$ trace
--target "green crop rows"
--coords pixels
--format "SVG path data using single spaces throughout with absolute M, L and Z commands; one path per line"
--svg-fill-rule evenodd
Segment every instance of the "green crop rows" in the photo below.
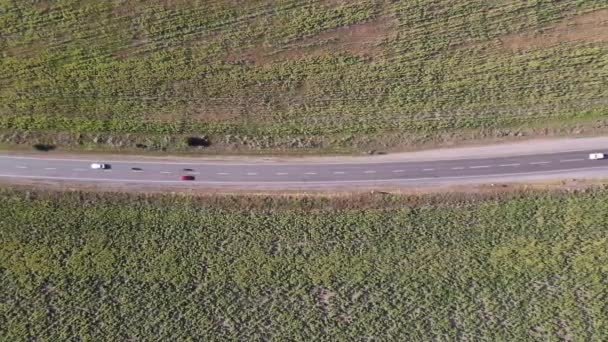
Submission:
M 2 340 L 281 340 L 560 340 L 608 340 L 608 313 L 605 299 L 608 293 L 608 192 L 602 189 L 580 193 L 522 193 L 474 199 L 459 199 L 384 197 L 337 199 L 216 198 L 160 197 L 74 193 L 60 194 L 5 190 L 0 191 L 0 335 Z
M 526 2 L 509 0 L 425 1 L 247 1 L 235 6 L 232 1 L 82 1 L 68 0 L 52 2 L 0 0 L 0 131 L 36 131 L 156 134 L 177 134 L 246 135 L 252 137 L 317 137 L 330 146 L 333 137 L 348 134 L 382 140 L 382 134 L 394 132 L 436 135 L 441 132 L 467 129 L 504 128 L 523 124 L 606 118 L 607 109 L 608 48 L 605 42 L 570 41 L 523 51 L 512 51 L 501 46 L 500 39 L 514 33 L 539 31 L 578 16 L 606 10 L 606 1 L 540 1 Z M 340 46 L 339 37 L 322 36 L 354 24 L 375 28 L 374 34 Z M 325 53 L 310 53 L 315 46 L 325 49 Z

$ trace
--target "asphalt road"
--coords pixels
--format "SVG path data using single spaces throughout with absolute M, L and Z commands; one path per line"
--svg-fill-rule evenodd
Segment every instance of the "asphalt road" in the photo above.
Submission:
M 595 150 L 489 158 L 404 162 L 331 163 L 282 162 L 240 164 L 232 162 L 181 162 L 161 160 L 102 160 L 63 158 L 41 155 L 0 155 L 0 178 L 93 183 L 116 183 L 164 186 L 232 186 L 247 188 L 293 188 L 366 185 L 380 184 L 411 185 L 437 183 L 493 182 L 505 179 L 514 180 L 531 176 L 567 177 L 582 171 L 590 171 L 608 175 L 608 160 L 588 160 L 589 153 L 602 152 Z M 89 167 L 92 162 L 103 162 L 112 165 L 110 170 L 94 170 Z M 194 175 L 195 181 L 182 181 L 178 178 L 183 175 Z

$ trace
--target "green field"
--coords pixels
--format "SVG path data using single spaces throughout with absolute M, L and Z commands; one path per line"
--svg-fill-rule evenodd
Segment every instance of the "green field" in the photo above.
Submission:
M 471 138 L 545 134 L 586 128 L 608 130 L 607 86 L 608 72 L 608 6 L 604 0 L 568 1 L 465 0 L 403 1 L 297 1 L 293 0 L 137 1 L 45 1 L 0 0 L 0 144 L 29 144 L 39 142 L 83 148 L 132 148 L 136 145 L 145 150 L 188 150 L 184 137 L 203 134 L 211 138 L 211 151 L 341 150 L 370 148 L 401 148 L 430 142 Z
M 520 193 L 460 198 L 456 194 L 434 197 L 381 196 L 341 198 L 161 197 L 74 193 L 47 193 L 7 189 L 0 191 L 0 339 L 7 341 L 30 340 L 86 340 L 90 341 L 159 340 L 278 340 L 326 341 L 401 340 L 556 340 L 600 341 L 608 339 L 608 190 L 562 193 Z

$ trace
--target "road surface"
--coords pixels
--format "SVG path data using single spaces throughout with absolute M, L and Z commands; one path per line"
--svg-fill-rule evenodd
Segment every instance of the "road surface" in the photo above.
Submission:
M 589 174 L 596 176 L 608 175 L 608 160 L 588 160 L 589 153 L 608 151 L 607 147 L 602 149 L 496 157 L 468 158 L 429 161 L 349 162 L 312 162 L 294 161 L 241 163 L 237 162 L 161 160 L 140 159 L 98 160 L 74 157 L 64 158 L 41 154 L 26 155 L 0 154 L 0 178 L 11 180 L 28 180 L 61 181 L 71 183 L 103 184 L 108 183 L 142 186 L 150 185 L 173 187 L 211 186 L 216 187 L 229 186 L 246 189 L 282 189 L 321 188 L 347 186 L 352 187 L 364 185 L 415 185 L 484 183 L 533 179 L 563 178 Z M 94 170 L 89 167 L 92 162 L 103 162 L 112 165 L 110 170 Z M 195 181 L 180 181 L 181 175 L 194 175 Z

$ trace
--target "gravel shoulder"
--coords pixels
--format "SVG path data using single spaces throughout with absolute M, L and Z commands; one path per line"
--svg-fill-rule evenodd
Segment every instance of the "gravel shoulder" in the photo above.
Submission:
M 89 160 L 118 161 L 125 160 L 152 161 L 156 162 L 164 160 L 175 162 L 204 162 L 222 164 L 301 164 L 366 163 L 405 162 L 468 159 L 498 157 L 519 156 L 537 154 L 587 150 L 599 148 L 598 152 L 608 152 L 608 136 L 603 137 L 589 137 L 558 139 L 539 139 L 516 142 L 478 146 L 473 146 L 435 149 L 380 155 L 352 156 L 284 157 L 227 156 L 178 157 L 169 155 L 163 156 L 130 155 L 120 154 L 98 154 L 47 152 L 3 152 L 4 155 L 15 155 L 27 157 L 44 156 L 44 158 L 53 158 L 71 160 L 85 159 Z

